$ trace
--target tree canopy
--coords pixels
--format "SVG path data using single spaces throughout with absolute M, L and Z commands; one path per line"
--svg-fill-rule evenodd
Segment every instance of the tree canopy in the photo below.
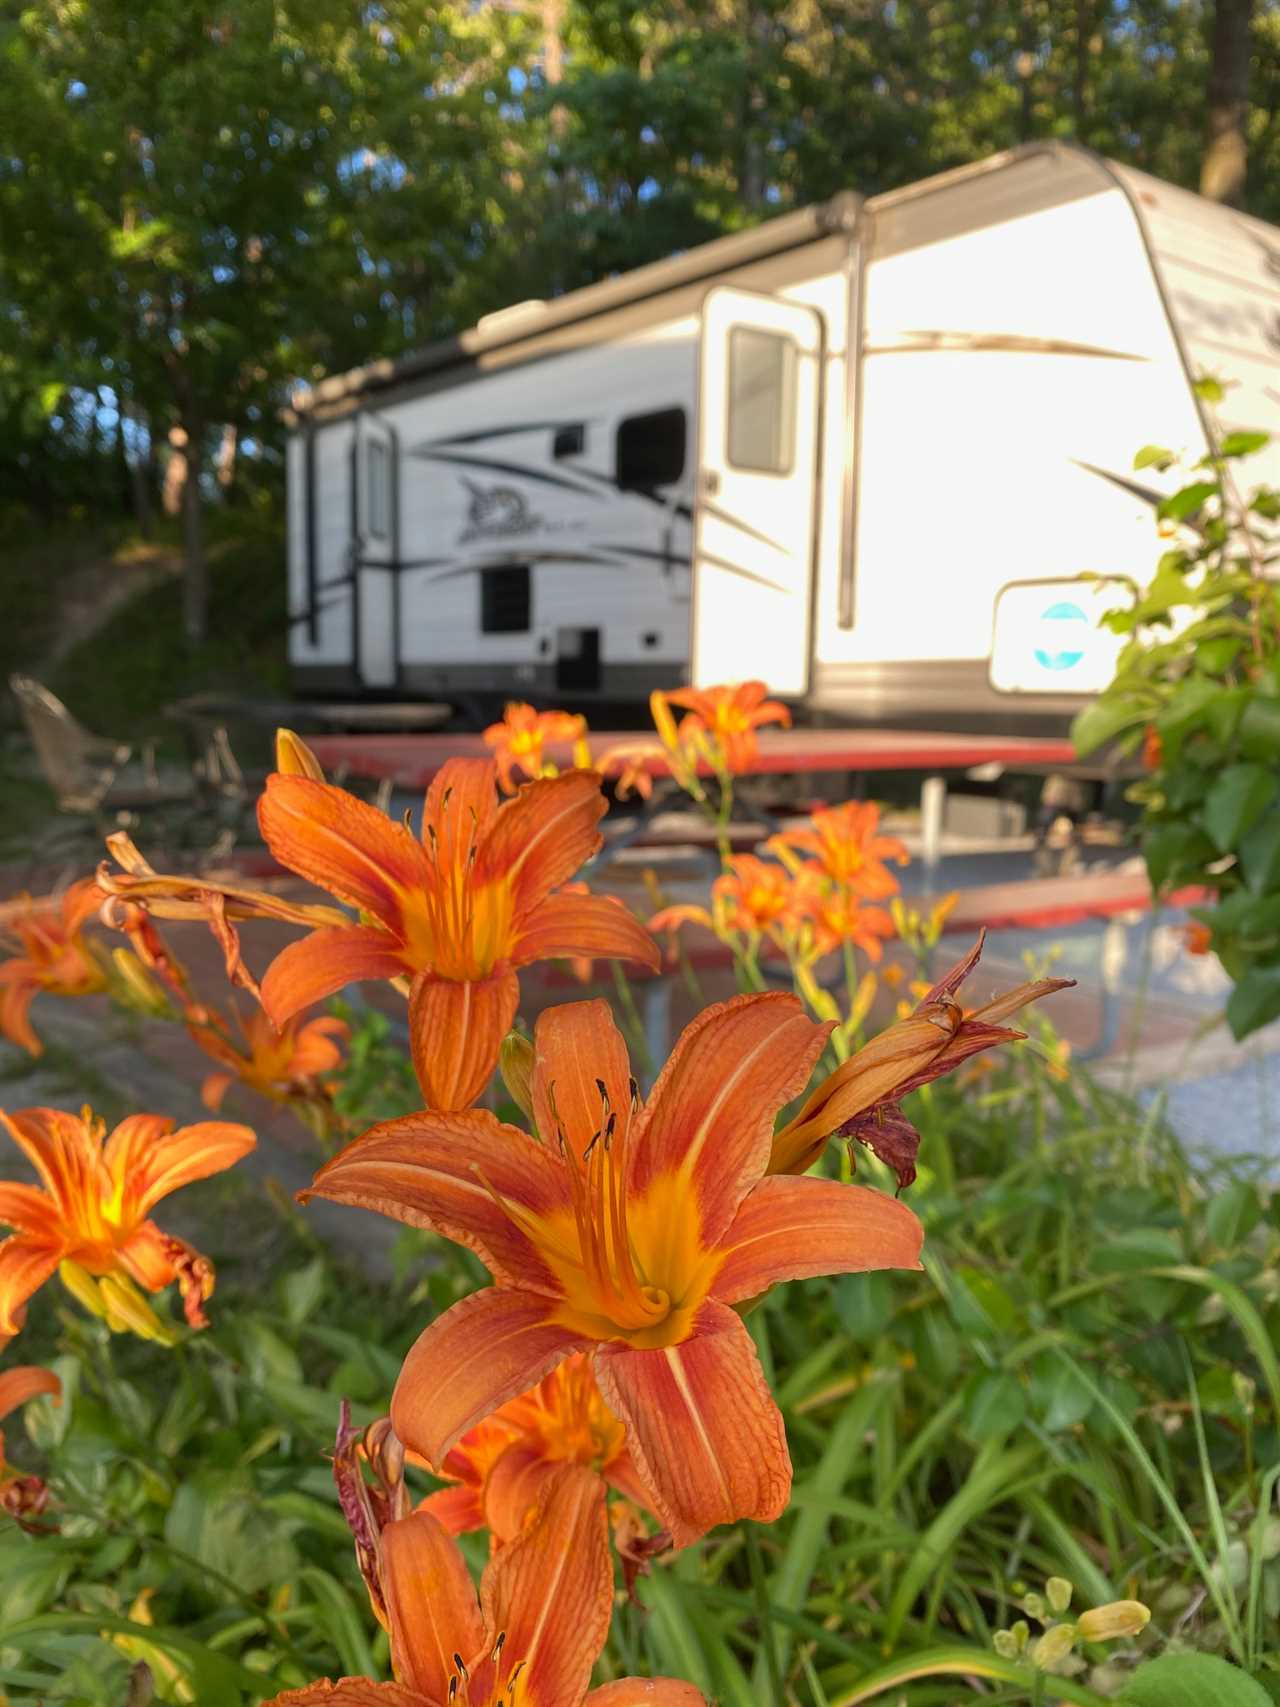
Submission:
M 564 291 L 850 187 L 872 194 L 1036 137 L 1068 137 L 1194 188 L 1221 113 L 1248 145 L 1243 202 L 1262 217 L 1280 217 L 1280 7 L 1274 0 L 995 0 L 558 0 L 40 0 L 0 21 L 0 238 L 0 499 L 57 508 L 82 475 L 88 491 L 115 490 L 101 466 L 123 471 L 148 443 L 186 445 L 198 471 L 230 428 L 268 464 L 279 450 L 278 410 L 291 384 L 433 339 L 511 301 Z

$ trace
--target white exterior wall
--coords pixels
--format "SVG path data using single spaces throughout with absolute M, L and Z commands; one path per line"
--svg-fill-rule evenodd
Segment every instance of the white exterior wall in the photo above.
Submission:
M 987 659 L 996 597 L 1007 582 L 1071 577 L 1083 571 L 1146 573 L 1157 549 L 1151 506 L 1078 464 L 1085 463 L 1131 479 L 1133 453 L 1147 441 L 1203 446 L 1198 420 L 1132 213 L 1118 188 L 873 261 L 867 268 L 860 486 L 853 628 L 840 629 L 829 588 L 823 588 L 818 653 L 821 662 Z M 1118 352 L 1115 357 L 1021 349 L 921 349 L 929 333 L 1057 340 Z

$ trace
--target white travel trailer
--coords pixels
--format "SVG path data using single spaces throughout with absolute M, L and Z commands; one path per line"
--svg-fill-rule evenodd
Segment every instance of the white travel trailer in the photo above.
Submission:
M 1131 472 L 1135 449 L 1152 441 L 1202 455 L 1216 427 L 1191 387 L 1207 371 L 1232 382 L 1218 426 L 1280 429 L 1280 230 L 1072 146 L 1034 144 L 869 200 L 852 193 L 555 300 L 518 303 L 444 344 L 328 379 L 293 399 L 288 460 L 291 666 L 298 691 L 496 702 L 511 695 L 555 703 L 639 699 L 653 687 L 759 677 L 813 717 L 947 728 L 1055 730 L 1110 677 L 1115 641 L 1094 627 L 1101 596 L 1074 578 L 1081 572 L 1147 574 L 1158 546 L 1151 508 L 1171 486 L 1157 474 Z M 1280 483 L 1280 450 L 1253 465 Z

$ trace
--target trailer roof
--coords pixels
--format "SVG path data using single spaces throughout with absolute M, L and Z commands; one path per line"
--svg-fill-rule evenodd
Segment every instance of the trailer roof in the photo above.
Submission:
M 821 203 L 768 220 L 745 231 L 727 236 L 553 299 L 522 301 L 482 318 L 474 327 L 396 358 L 384 358 L 294 389 L 284 418 L 296 420 L 312 413 L 343 413 L 359 395 L 398 387 L 566 327 L 837 235 L 853 233 L 864 205 L 874 215 L 1035 155 L 1065 156 L 1107 167 L 1092 151 L 1054 140 L 1028 143 L 870 198 L 846 190 Z
M 484 317 L 472 328 L 397 358 L 380 360 L 296 389 L 290 398 L 292 414 L 301 415 L 360 393 L 401 384 L 561 326 L 587 319 L 723 272 L 852 229 L 863 198 L 847 190 L 822 203 L 768 220 L 756 227 L 702 244 L 692 249 L 554 299 L 524 301 Z

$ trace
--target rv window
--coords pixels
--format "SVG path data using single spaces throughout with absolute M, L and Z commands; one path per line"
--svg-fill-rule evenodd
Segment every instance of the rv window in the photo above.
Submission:
M 621 490 L 649 491 L 656 487 L 676 484 L 683 477 L 686 454 L 686 418 L 684 409 L 677 407 L 625 419 L 618 426 L 616 442 L 616 482 Z
M 366 453 L 367 487 L 367 522 L 369 535 L 376 538 L 386 538 L 388 534 L 389 500 L 389 463 L 386 444 L 378 439 L 369 439 Z
M 796 349 L 793 339 L 754 328 L 738 326 L 730 331 L 729 344 L 726 458 L 737 469 L 787 475 L 792 467 L 794 444 Z
M 481 633 L 525 633 L 529 631 L 531 614 L 530 573 L 528 565 L 505 565 L 480 571 L 481 597 Z

